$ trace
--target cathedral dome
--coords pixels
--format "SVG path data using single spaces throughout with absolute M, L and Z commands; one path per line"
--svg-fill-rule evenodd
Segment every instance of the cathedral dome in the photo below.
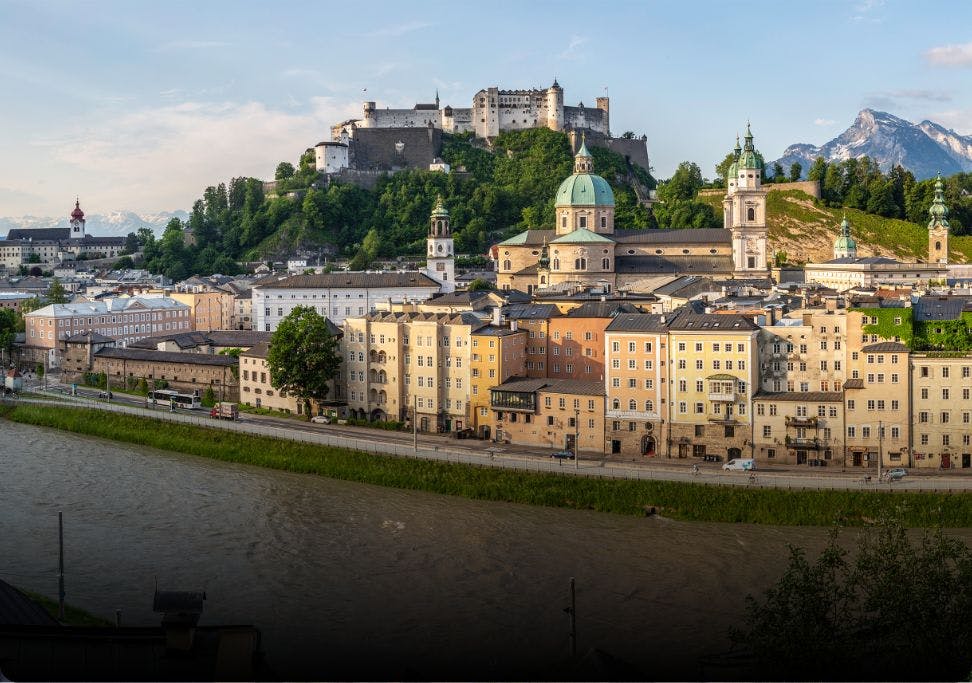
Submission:
M 615 204 L 613 192 L 609 184 L 600 176 L 588 173 L 575 173 L 563 181 L 557 192 L 555 206 L 614 206 Z

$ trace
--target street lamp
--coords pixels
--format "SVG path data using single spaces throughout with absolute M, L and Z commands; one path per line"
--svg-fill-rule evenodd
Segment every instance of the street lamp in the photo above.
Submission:
M 575 431 L 574 452 L 574 456 L 575 470 L 579 469 L 579 409 L 575 408 Z

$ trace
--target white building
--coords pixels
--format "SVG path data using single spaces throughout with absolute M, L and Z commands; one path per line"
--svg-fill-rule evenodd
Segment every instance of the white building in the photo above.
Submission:
M 275 331 L 280 321 L 298 306 L 311 306 L 336 325 L 341 326 L 345 318 L 363 316 L 375 311 L 379 302 L 403 303 L 424 301 L 440 291 L 440 284 L 423 272 L 338 272 L 289 276 L 277 279 L 267 278 L 254 284 L 251 294 L 253 330 Z
M 437 201 L 430 218 L 430 228 L 427 240 L 427 265 L 425 274 L 430 278 L 438 283 L 442 293 L 449 293 L 455 291 L 454 241 L 451 236 L 450 217 L 448 212 L 444 207 L 441 195 L 439 195 Z
M 732 252 L 735 277 L 764 277 L 769 274 L 768 265 L 766 215 L 766 200 L 768 191 L 761 187 L 762 162 L 755 150 L 752 133 L 747 123 L 744 147 L 740 148 L 737 137 L 734 162 L 727 172 L 727 192 L 724 202 L 724 227 L 730 231 L 732 236 Z

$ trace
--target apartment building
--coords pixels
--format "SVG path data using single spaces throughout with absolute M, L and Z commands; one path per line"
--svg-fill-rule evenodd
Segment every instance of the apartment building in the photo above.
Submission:
M 844 442 L 844 397 L 842 392 L 797 391 L 793 392 L 768 393 L 760 392 L 753 399 L 753 455 L 760 463 L 816 466 L 843 466 L 845 453 Z
M 758 387 L 758 340 L 759 328 L 750 318 L 733 314 L 713 314 L 682 312 L 669 323 L 669 355 L 671 360 L 670 397 L 668 408 L 673 458 L 716 456 L 724 459 L 752 456 L 752 418 L 750 409 L 753 395 Z
M 493 324 L 485 325 L 471 332 L 470 371 L 470 421 L 467 426 L 473 429 L 480 438 L 490 438 L 495 432 L 495 425 L 490 407 L 490 389 L 506 381 L 512 377 L 523 376 L 526 368 L 528 331 L 518 329 L 517 322 L 513 320 L 509 328 Z
M 845 379 L 848 329 L 846 308 L 829 307 L 797 311 L 790 316 L 779 319 L 774 324 L 764 327 L 760 335 L 760 389 L 769 393 L 794 392 L 840 392 Z
M 491 408 L 494 414 L 495 438 L 498 442 L 555 449 L 560 448 L 583 454 L 601 455 L 604 448 L 604 387 L 602 382 L 571 380 L 550 380 L 523 378 L 514 378 L 491 389 Z
M 549 322 L 547 377 L 561 379 L 576 379 L 588 381 L 604 381 L 604 331 L 616 315 L 623 313 L 642 313 L 639 309 L 631 304 L 601 301 L 586 303 L 571 310 L 565 315 L 551 318 Z
M 905 465 L 921 469 L 967 469 L 972 467 L 972 354 L 960 354 L 923 352 L 911 354 L 911 410 L 912 458 Z
M 850 378 L 844 384 L 845 401 L 846 441 L 848 453 L 848 466 L 863 467 L 875 467 L 879 457 L 883 467 L 908 465 L 910 445 L 910 348 L 902 343 L 885 341 L 861 346 L 859 350 L 851 349 L 849 362 Z
M 198 292 L 174 292 L 169 296 L 189 307 L 193 321 L 193 330 L 206 331 L 233 329 L 233 319 L 235 306 L 234 295 L 228 292 L 218 291 L 202 291 Z
M 549 360 L 550 322 L 552 318 L 561 316 L 560 310 L 553 304 L 517 304 L 503 308 L 503 315 L 511 324 L 516 323 L 519 329 L 524 331 L 527 335 L 525 375 L 532 378 L 546 378 Z
M 649 457 L 669 454 L 669 423 L 666 419 L 668 404 L 669 374 L 667 321 L 671 319 L 671 314 L 663 315 L 622 313 L 616 316 L 607 327 L 604 334 L 606 351 L 605 380 L 606 405 L 605 424 L 605 452 L 615 455 Z

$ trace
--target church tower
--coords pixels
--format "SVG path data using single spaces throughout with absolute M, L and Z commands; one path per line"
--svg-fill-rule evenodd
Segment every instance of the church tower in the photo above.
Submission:
M 85 236 L 85 223 L 84 212 L 80 209 L 79 202 L 79 198 L 76 198 L 76 206 L 70 216 L 70 239 L 83 239 Z
M 935 185 L 934 199 L 929 209 L 930 220 L 928 224 L 929 248 L 928 262 L 933 263 L 947 265 L 948 261 L 948 244 L 949 234 L 948 209 L 944 202 L 943 183 L 939 172 Z
M 834 248 L 834 259 L 847 258 L 857 258 L 856 241 L 851 237 L 850 230 L 850 225 L 845 215 L 840 226 L 841 230 L 841 236 L 835 241 Z
M 448 211 L 444 208 L 442 196 L 440 194 L 430 217 L 430 227 L 427 239 L 427 260 L 426 275 L 432 279 L 440 283 L 440 288 L 443 293 L 449 293 L 455 291 L 454 242 L 451 236 L 450 219 Z
M 545 237 L 538 261 L 537 270 L 537 288 L 542 290 L 550 286 L 550 266 L 549 249 Z
M 763 162 L 754 147 L 752 134 L 748 122 L 743 147 L 739 148 L 738 141 L 735 149 L 736 159 L 727 172 L 727 193 L 724 200 L 724 227 L 731 231 L 734 276 L 738 278 L 764 277 L 768 275 L 767 263 L 768 259 L 766 216 L 766 202 L 767 190 L 761 187 L 761 179 Z

